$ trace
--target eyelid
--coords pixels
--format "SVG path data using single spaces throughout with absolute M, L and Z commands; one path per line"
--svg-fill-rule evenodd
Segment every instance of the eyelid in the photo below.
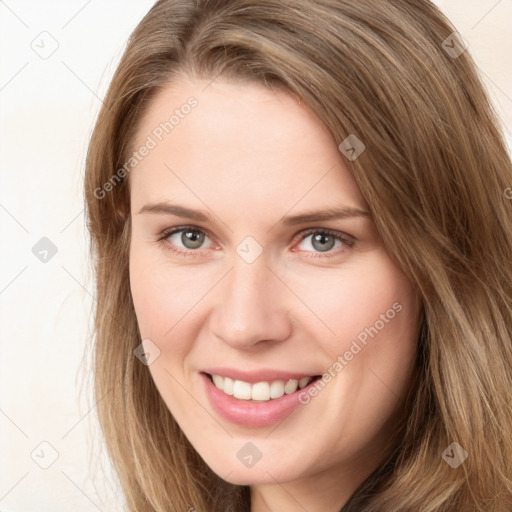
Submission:
M 340 240 L 346 244 L 351 246 L 355 243 L 356 239 L 352 236 L 345 233 L 330 229 L 326 228 L 309 228 L 302 231 L 296 236 L 301 240 L 302 240 L 313 234 L 318 233 L 327 234 L 336 238 Z

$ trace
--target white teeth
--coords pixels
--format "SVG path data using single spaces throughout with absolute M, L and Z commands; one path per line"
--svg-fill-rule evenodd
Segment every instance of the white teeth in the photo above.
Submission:
M 286 383 L 282 380 L 278 380 L 270 382 L 260 382 L 253 384 L 238 380 L 233 381 L 231 378 L 218 375 L 212 375 L 212 379 L 215 386 L 226 394 L 242 400 L 265 401 L 282 397 L 285 394 L 291 394 L 308 385 L 314 379 L 311 377 L 304 377 L 299 380 L 295 379 L 289 379 Z
M 290 379 L 286 384 L 284 389 L 286 394 L 290 394 L 294 393 L 297 389 L 298 385 L 298 380 L 296 379 Z
M 300 389 L 301 389 L 307 385 L 312 379 L 309 377 L 305 377 L 301 379 L 300 379 L 298 383 L 299 390 Z
M 275 398 L 279 398 L 284 395 L 284 391 L 285 387 L 283 382 L 281 381 L 275 381 L 271 383 L 270 388 L 270 398 L 275 399 Z
M 220 389 L 224 389 L 224 379 L 222 376 L 216 375 L 212 375 L 212 378 L 214 383 L 216 387 Z
M 239 380 L 235 380 L 233 388 L 233 396 L 238 399 L 251 400 L 251 385 L 248 383 Z
M 270 386 L 268 382 L 260 382 L 253 385 L 252 386 L 251 396 L 252 400 L 257 400 L 262 401 L 269 400 L 270 394 Z
M 223 386 L 222 388 L 218 388 L 223 390 L 225 394 L 229 395 L 233 395 L 234 391 L 234 383 L 232 379 L 228 377 L 224 378 Z

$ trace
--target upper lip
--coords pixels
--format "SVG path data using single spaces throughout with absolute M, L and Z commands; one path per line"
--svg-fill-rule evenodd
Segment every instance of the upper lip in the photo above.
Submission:
M 202 372 L 212 375 L 218 375 L 224 377 L 228 377 L 234 380 L 238 380 L 253 384 L 259 382 L 272 382 L 278 380 L 287 381 L 291 379 L 295 379 L 299 380 L 305 377 L 313 377 L 319 374 L 313 372 L 309 373 L 291 372 L 273 369 L 264 369 L 249 371 L 240 370 L 240 369 L 220 367 L 202 369 Z

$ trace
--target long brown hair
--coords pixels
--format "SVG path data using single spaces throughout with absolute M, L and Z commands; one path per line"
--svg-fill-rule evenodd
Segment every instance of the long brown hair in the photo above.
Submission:
M 495 114 L 487 98 L 471 56 L 449 21 L 428 0 L 159 0 L 134 30 L 112 81 L 94 130 L 87 157 L 85 181 L 86 208 L 97 287 L 94 330 L 95 388 L 100 423 L 130 511 L 246 511 L 250 509 L 249 487 L 228 484 L 212 472 L 187 440 L 161 398 L 146 367 L 132 353 L 141 341 L 130 292 L 128 265 L 130 234 L 129 193 L 125 163 L 130 160 L 134 134 L 143 113 L 157 90 L 171 83 L 177 72 L 210 80 L 219 77 L 280 88 L 294 94 L 312 108 L 340 144 L 351 134 L 363 142 L 366 150 L 346 163 L 371 211 L 389 254 L 422 293 L 423 305 L 415 385 L 394 454 L 365 481 L 342 510 L 359 512 L 444 511 L 510 512 L 512 508 L 512 199 L 512 167 Z M 467 457 L 456 469 L 446 462 L 445 450 L 460 450 L 453 443 L 465 450 Z

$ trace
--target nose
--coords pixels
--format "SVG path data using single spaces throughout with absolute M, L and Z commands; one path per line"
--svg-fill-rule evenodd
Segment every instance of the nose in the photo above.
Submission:
M 267 265 L 265 258 L 261 256 L 254 262 L 248 263 L 236 255 L 232 268 L 220 284 L 219 299 L 211 315 L 211 328 L 215 336 L 234 348 L 247 350 L 252 348 L 266 346 L 270 343 L 282 342 L 291 335 L 292 327 L 287 301 L 291 298 L 286 296 L 286 288 Z

